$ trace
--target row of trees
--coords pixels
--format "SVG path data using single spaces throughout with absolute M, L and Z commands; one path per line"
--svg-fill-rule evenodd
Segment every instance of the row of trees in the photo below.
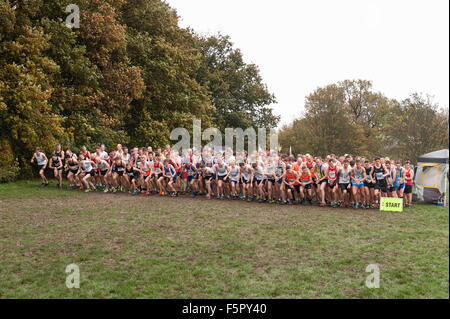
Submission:
M 74 0 L 0 0 L 0 167 L 2 171 L 10 170 L 16 158 L 23 174 L 30 174 L 29 160 L 36 144 L 49 153 L 57 142 L 75 149 L 83 145 L 90 147 L 103 142 L 109 147 L 119 142 L 134 145 L 163 145 L 169 142 L 170 131 L 177 127 L 191 128 L 193 119 L 201 119 L 205 124 L 220 128 L 231 127 L 276 127 L 279 120 L 268 106 L 276 100 L 262 81 L 257 66 L 244 63 L 241 51 L 235 48 L 227 36 L 220 35 L 208 37 L 199 36 L 189 29 L 179 28 L 177 13 L 161 0 L 80 0 L 76 2 L 80 9 L 80 29 L 70 29 L 65 25 L 66 7 Z
M 448 109 L 444 110 L 439 108 L 430 97 L 419 94 L 413 94 L 409 97 L 401 101 L 388 98 L 381 93 L 373 91 L 371 82 L 363 80 L 348 80 L 318 88 L 305 99 L 305 109 L 302 115 L 290 124 L 282 127 L 279 134 L 279 142 L 285 151 L 291 146 L 294 153 L 308 153 L 319 155 L 351 153 L 372 157 L 378 155 L 383 155 L 398 159 L 410 159 L 414 162 L 418 155 L 439 149 L 448 148 L 449 142 L 449 116 Z

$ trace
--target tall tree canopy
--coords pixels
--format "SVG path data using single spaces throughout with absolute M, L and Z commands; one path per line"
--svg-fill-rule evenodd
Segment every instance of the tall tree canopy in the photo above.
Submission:
M 215 107 L 216 111 L 214 123 L 222 130 L 228 127 L 233 128 L 261 127 L 272 128 L 276 127 L 280 117 L 274 115 L 272 109 L 268 106 L 276 102 L 274 95 L 269 92 L 260 75 L 258 67 L 253 64 L 246 64 L 243 59 L 243 55 L 239 49 L 235 49 L 229 37 L 220 34 L 216 36 L 204 37 L 199 37 L 197 42 L 200 51 L 203 57 L 201 65 L 199 69 L 197 78 L 199 82 L 208 88 L 211 95 L 211 103 Z

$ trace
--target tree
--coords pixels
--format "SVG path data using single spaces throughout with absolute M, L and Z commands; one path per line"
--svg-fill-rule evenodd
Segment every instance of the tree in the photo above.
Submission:
M 386 144 L 390 146 L 390 152 L 391 156 L 401 159 L 409 159 L 414 162 L 418 156 L 429 152 L 448 147 L 449 140 L 448 111 L 440 110 L 438 105 L 433 102 L 431 96 L 424 96 L 415 92 L 392 108 L 392 114 L 389 119 L 389 124 L 386 128 L 386 136 L 385 140 Z
M 363 142 L 358 151 L 367 155 L 376 155 L 377 150 L 383 147 L 379 144 L 380 138 L 383 134 L 385 123 L 393 101 L 384 96 L 381 92 L 372 92 L 372 82 L 365 80 L 345 80 L 337 84 L 344 89 L 345 97 L 345 105 L 348 110 L 351 122 L 354 126 L 358 126 L 358 130 L 363 134 L 357 137 Z
M 349 153 L 371 157 L 379 155 L 385 144 L 383 140 L 388 116 L 395 101 L 389 99 L 379 92 L 372 92 L 372 82 L 363 80 L 346 80 L 316 90 L 306 98 L 304 114 L 290 125 L 283 127 L 280 132 L 280 139 L 283 149 L 292 145 L 297 152 L 306 152 L 324 155 L 332 153 L 338 154 Z
M 53 75 L 57 72 L 58 66 L 50 59 L 42 54 L 48 46 L 48 38 L 44 34 L 42 29 L 17 24 L 18 19 L 15 19 L 15 11 L 3 3 L 0 7 L 0 14 L 6 22 L 1 30 L 3 40 L 0 45 L 0 124 L 2 128 L 0 135 L 0 144 L 4 153 L 12 155 L 2 159 L 2 167 L 11 165 L 16 157 L 25 172 L 29 167 L 29 159 L 36 146 L 40 145 L 43 150 L 48 151 L 52 148 L 55 141 L 65 137 L 65 133 L 61 125 L 62 119 L 59 115 L 52 112 L 52 108 L 49 102 L 52 92 L 51 84 Z
M 119 21 L 118 13 L 122 9 L 123 1 L 111 1 L 91 0 L 81 13 L 80 29 L 77 33 L 80 43 L 86 46 L 87 57 L 100 71 L 99 88 L 91 94 L 92 105 L 90 117 L 93 121 L 91 135 L 96 142 L 102 141 L 109 146 L 120 141 L 124 143 L 129 142 L 125 122 L 131 109 L 131 103 L 135 100 L 141 98 L 145 89 L 141 67 L 132 65 L 126 51 L 127 41 L 126 26 Z
M 197 78 L 200 83 L 208 88 L 211 93 L 210 99 L 212 104 L 216 110 L 215 124 L 222 130 L 228 127 L 239 127 L 244 129 L 248 127 L 262 127 L 271 128 L 276 127 L 279 121 L 279 117 L 274 115 L 272 109 L 268 106 L 276 102 L 274 95 L 268 92 L 267 86 L 263 83 L 257 66 L 253 64 L 246 64 L 243 60 L 242 52 L 238 49 L 235 49 L 229 37 L 218 34 L 217 36 L 205 37 L 199 37 L 198 45 L 203 57 Z
M 195 77 L 198 71 L 201 60 L 200 52 L 194 47 L 195 38 L 191 32 L 178 27 L 178 18 L 175 11 L 171 9 L 166 3 L 155 0 L 146 1 L 142 0 L 128 0 L 121 12 L 123 22 L 127 27 L 127 53 L 132 64 L 142 69 L 144 82 L 147 88 L 142 97 L 133 101 L 126 120 L 127 131 L 133 142 L 140 145 L 153 144 L 162 145 L 169 142 L 170 131 L 178 127 L 191 128 L 193 119 L 201 119 L 207 126 L 214 113 L 208 98 L 208 90 L 197 82 Z

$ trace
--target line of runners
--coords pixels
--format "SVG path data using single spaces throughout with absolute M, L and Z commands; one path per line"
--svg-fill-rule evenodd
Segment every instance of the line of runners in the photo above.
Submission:
M 48 181 L 44 174 L 47 167 L 52 170 L 59 186 L 63 184 L 63 171 L 67 173 L 70 189 L 84 189 L 86 193 L 91 191 L 116 192 L 128 192 L 134 195 L 141 194 L 149 195 L 154 194 L 176 196 L 189 193 L 191 197 L 204 194 L 206 198 L 231 199 L 286 204 L 317 204 L 321 206 L 365 208 L 377 208 L 381 197 L 395 197 L 404 198 L 404 206 L 410 206 L 412 201 L 412 188 L 414 172 L 408 160 L 403 163 L 380 157 L 371 160 L 358 156 L 346 155 L 338 157 L 332 154 L 325 157 L 314 157 L 309 154 L 295 156 L 289 155 L 279 155 L 273 152 L 234 153 L 230 150 L 223 152 L 214 152 L 210 149 L 205 149 L 201 152 L 189 150 L 182 154 L 171 150 L 168 144 L 164 150 L 158 149 L 154 152 L 151 147 L 129 149 L 119 144 L 115 150 L 107 153 L 104 145 L 98 146 L 93 154 L 83 146 L 79 154 L 75 154 L 69 149 L 64 152 L 58 144 L 50 159 L 37 147 L 30 162 L 37 163 L 43 186 L 48 186 Z

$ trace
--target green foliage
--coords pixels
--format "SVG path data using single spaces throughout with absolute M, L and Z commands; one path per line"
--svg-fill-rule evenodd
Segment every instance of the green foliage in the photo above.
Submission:
M 10 17 L 11 27 L 8 32 L 4 32 L 5 40 L 0 43 L 0 99 L 0 125 L 2 129 L 0 133 L 0 139 L 8 141 L 14 155 L 12 158 L 18 158 L 21 167 L 27 168 L 29 157 L 36 145 L 41 145 L 43 150 L 47 150 L 54 146 L 57 140 L 64 139 L 65 135 L 62 125 L 62 116 L 52 111 L 52 106 L 49 101 L 53 92 L 52 83 L 53 77 L 60 67 L 50 58 L 45 56 L 42 52 L 49 47 L 48 38 L 40 27 L 20 26 L 16 24 L 19 19 L 14 19 L 14 12 Z M 2 5 L 0 8 L 5 9 Z
M 0 183 L 6 183 L 16 181 L 19 175 L 20 169 L 19 163 L 17 159 L 12 162 L 13 163 L 8 163 L 6 166 L 0 165 Z
M 11 182 L 16 180 L 19 174 L 20 169 L 18 160 L 14 159 L 12 149 L 7 139 L 0 139 L 0 149 L 2 150 L 0 153 L 0 183 Z

